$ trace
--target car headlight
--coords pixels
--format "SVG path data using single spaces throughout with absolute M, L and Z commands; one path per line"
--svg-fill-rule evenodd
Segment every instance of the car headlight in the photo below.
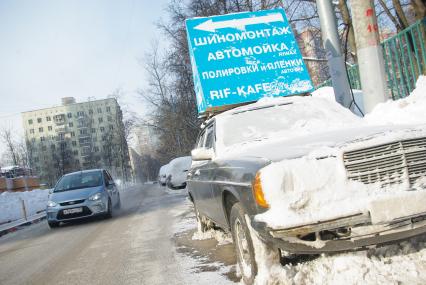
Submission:
M 56 203 L 52 201 L 48 201 L 47 203 L 47 207 L 53 207 L 57 206 L 57 203 Z
M 255 200 L 258 205 L 264 208 L 269 208 L 269 205 L 264 196 L 260 175 L 260 173 L 259 171 L 256 175 L 254 180 L 253 183 L 252 189 Z
M 101 193 L 97 193 L 89 197 L 89 200 L 94 201 L 100 200 L 102 196 Z

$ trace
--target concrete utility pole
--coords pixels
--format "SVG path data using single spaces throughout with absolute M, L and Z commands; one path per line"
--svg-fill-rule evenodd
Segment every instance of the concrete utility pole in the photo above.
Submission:
M 334 10 L 333 5 L 331 0 L 316 0 L 321 26 L 323 44 L 327 54 L 328 64 L 334 90 L 336 101 L 345 107 L 350 108 L 352 101 L 352 97 L 350 89 L 350 85 L 347 77 L 344 56 L 342 55 L 340 41 L 337 28 L 337 23 Z
M 360 76 L 363 94 L 364 108 L 367 114 L 379 103 L 387 101 L 387 94 L 386 81 L 382 49 L 380 45 L 378 26 L 373 0 L 352 0 L 350 2 L 357 49 L 358 61 Z

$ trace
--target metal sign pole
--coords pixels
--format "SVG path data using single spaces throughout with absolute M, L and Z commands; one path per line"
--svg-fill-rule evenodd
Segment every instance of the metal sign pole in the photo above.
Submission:
M 345 107 L 350 108 L 352 101 L 352 97 L 350 89 L 350 85 L 347 77 L 344 56 L 342 55 L 340 41 L 337 28 L 337 23 L 332 3 L 330 0 L 316 0 L 317 4 L 321 27 L 324 48 L 326 48 L 329 70 L 332 80 L 336 101 Z
M 387 95 L 386 81 L 383 56 L 383 52 L 380 44 L 376 13 L 375 13 L 373 0 L 365 0 L 363 1 L 351 1 L 351 7 L 357 50 L 359 69 L 363 94 L 364 106 L 366 113 L 370 112 L 377 104 L 386 101 Z

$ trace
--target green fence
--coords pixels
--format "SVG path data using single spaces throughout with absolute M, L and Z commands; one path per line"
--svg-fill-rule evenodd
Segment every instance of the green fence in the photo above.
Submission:
M 423 21 L 418 21 L 406 29 L 394 36 L 382 42 L 383 53 L 387 78 L 387 83 L 389 91 L 389 95 L 394 99 L 402 98 L 408 96 L 415 87 L 416 81 L 420 74 L 426 74 L 426 17 Z M 354 89 L 361 89 L 361 86 L 358 67 L 356 64 L 348 68 L 348 73 L 351 87 Z M 332 86 L 331 78 L 316 87 L 317 88 L 325 86 Z

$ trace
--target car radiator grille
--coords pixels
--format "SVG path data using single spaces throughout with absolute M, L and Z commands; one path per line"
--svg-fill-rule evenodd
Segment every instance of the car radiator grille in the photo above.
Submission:
M 426 138 L 412 139 L 399 141 L 357 150 L 345 152 L 343 155 L 344 164 L 348 174 L 349 179 L 368 184 L 379 182 L 384 186 L 392 184 L 408 182 L 411 187 L 420 177 L 426 177 Z

